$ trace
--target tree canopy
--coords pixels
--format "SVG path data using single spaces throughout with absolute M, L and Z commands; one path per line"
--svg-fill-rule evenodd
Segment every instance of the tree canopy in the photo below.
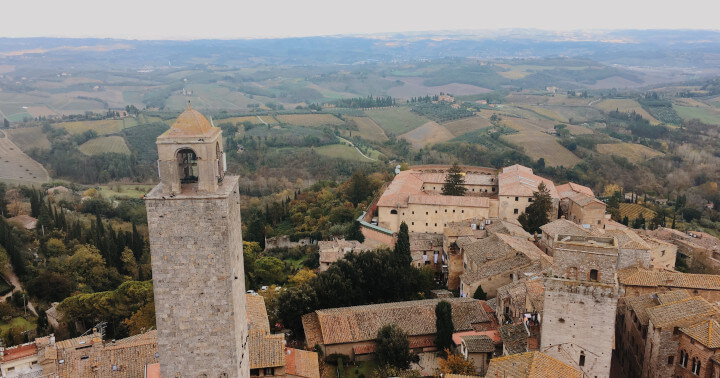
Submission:
M 549 222 L 550 212 L 553 208 L 552 199 L 548 190 L 544 183 L 541 182 L 538 186 L 538 190 L 533 193 L 533 201 L 518 218 L 519 222 L 526 231 L 532 234 L 541 232 L 539 228 Z
M 465 182 L 465 179 L 459 166 L 455 163 L 448 171 L 442 190 L 442 195 L 460 196 L 464 196 L 467 190 L 468 189 L 464 186 Z
M 378 332 L 376 341 L 377 343 L 376 354 L 378 361 L 381 366 L 389 365 L 404 370 L 409 368 L 411 362 L 418 360 L 418 357 L 410 352 L 408 335 L 398 326 L 394 324 L 389 324 L 382 327 Z

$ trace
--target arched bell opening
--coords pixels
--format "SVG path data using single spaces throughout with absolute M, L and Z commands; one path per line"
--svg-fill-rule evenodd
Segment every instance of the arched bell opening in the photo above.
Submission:
M 177 152 L 177 158 L 179 173 L 180 180 L 181 184 L 196 183 L 198 182 L 198 176 L 197 157 L 194 151 L 188 148 L 184 148 Z

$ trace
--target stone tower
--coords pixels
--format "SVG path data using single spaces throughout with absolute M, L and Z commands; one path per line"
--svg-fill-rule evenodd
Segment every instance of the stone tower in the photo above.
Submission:
M 223 153 L 221 130 L 211 125 L 204 116 L 188 106 L 171 128 L 157 138 L 160 183 L 145 196 L 149 228 L 160 364 L 163 377 L 249 377 L 248 330 L 246 311 L 238 176 L 224 176 L 225 162 Z
M 609 377 L 611 357 L 614 344 L 614 334 L 617 302 L 621 292 L 617 280 L 617 269 L 619 250 L 616 239 L 599 237 L 583 236 L 557 235 L 554 241 L 554 249 L 552 277 L 545 279 L 544 304 L 542 319 L 540 351 L 582 371 L 586 377 Z

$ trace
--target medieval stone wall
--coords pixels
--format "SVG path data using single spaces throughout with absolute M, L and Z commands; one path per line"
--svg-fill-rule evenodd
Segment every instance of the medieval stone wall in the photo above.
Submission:
M 614 344 L 616 310 L 619 293 L 617 286 L 599 284 L 585 283 L 550 278 L 545 280 L 544 308 L 540 351 L 584 372 L 585 376 L 594 377 L 608 377 L 610 373 L 611 356 Z M 585 356 L 581 367 L 581 355 Z
M 247 347 L 247 326 L 238 177 L 228 175 L 215 193 L 196 195 L 165 197 L 160 184 L 146 196 L 153 275 L 161 371 L 164 377 L 196 377 L 205 374 L 209 377 L 249 377 L 249 367 Z
M 615 249 L 615 254 L 610 253 L 605 247 L 596 251 L 592 247 L 584 246 L 574 246 L 564 243 L 557 243 L 553 255 L 553 274 L 556 276 L 573 280 L 590 280 L 590 271 L 594 269 L 598 271 L 597 281 L 605 283 L 614 283 L 617 263 L 617 249 Z

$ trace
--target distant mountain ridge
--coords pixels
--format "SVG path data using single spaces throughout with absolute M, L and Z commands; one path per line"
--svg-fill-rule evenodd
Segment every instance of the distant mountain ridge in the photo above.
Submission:
M 55 69 L 66 67 L 89 68 L 99 65 L 105 68 L 172 67 L 191 67 L 197 65 L 244 67 L 276 65 L 358 64 L 362 63 L 411 61 L 427 59 L 458 58 L 503 59 L 563 57 L 585 58 L 608 64 L 648 66 L 671 66 L 703 69 L 717 67 L 720 60 L 720 31 L 702 30 L 633 30 L 554 32 L 529 29 L 510 29 L 493 31 L 468 31 L 424 32 L 269 39 L 165 41 L 145 40 L 46 38 L 0 38 L 0 64 L 25 65 Z

